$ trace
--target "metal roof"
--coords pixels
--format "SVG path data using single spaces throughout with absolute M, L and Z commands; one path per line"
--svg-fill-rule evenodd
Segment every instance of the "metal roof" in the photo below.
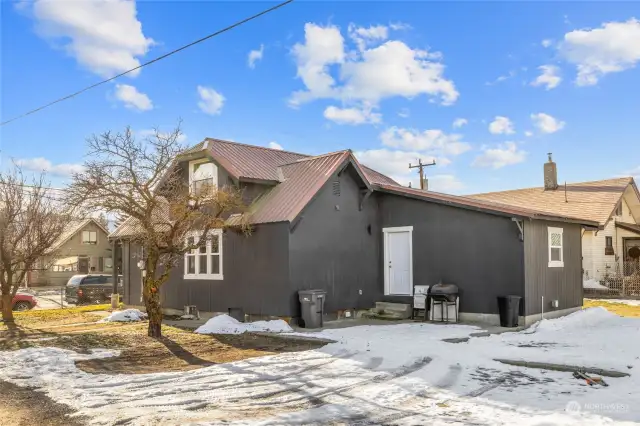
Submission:
M 409 188 L 400 186 L 384 185 L 376 185 L 374 188 L 384 192 L 393 193 L 399 195 L 403 195 L 447 205 L 507 216 L 544 220 L 577 223 L 592 227 L 598 227 L 598 222 L 577 217 L 554 214 L 542 211 L 496 202 L 481 200 L 473 198 L 446 194 Z

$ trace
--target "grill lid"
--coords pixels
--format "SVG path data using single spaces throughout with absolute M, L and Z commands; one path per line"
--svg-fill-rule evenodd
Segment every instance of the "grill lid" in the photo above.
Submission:
M 440 283 L 432 286 L 429 290 L 430 294 L 435 295 L 457 295 L 459 291 L 458 290 L 458 286 L 454 284 L 444 284 Z

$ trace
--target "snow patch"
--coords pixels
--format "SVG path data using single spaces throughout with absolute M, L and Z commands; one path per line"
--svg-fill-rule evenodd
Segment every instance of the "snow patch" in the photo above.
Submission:
M 259 321 L 248 323 L 242 323 L 227 315 L 223 314 L 209 319 L 206 323 L 195 330 L 195 333 L 202 334 L 241 334 L 245 332 L 292 332 L 293 330 L 285 321 L 281 320 L 263 321 Z
M 108 316 L 101 320 L 100 322 L 129 322 L 146 320 L 148 317 L 146 313 L 142 312 L 137 309 L 127 309 L 122 311 L 114 311 Z
M 588 279 L 590 280 L 583 281 L 583 288 L 591 289 L 608 290 L 609 290 L 609 288 L 605 286 L 600 284 L 597 280 L 593 279 Z

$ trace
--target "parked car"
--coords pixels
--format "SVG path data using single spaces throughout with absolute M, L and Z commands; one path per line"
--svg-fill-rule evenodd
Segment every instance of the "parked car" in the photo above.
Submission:
M 16 293 L 13 299 L 13 311 L 24 311 L 29 310 L 33 308 L 37 305 L 37 301 L 36 297 L 30 294 L 26 293 Z
M 79 305 L 89 303 L 105 303 L 111 300 L 111 296 L 113 291 L 113 279 L 112 275 L 104 274 L 89 274 L 85 275 L 75 275 L 70 278 L 66 285 L 65 292 L 65 296 L 66 302 Z M 122 295 L 122 282 L 119 278 L 119 291 Z

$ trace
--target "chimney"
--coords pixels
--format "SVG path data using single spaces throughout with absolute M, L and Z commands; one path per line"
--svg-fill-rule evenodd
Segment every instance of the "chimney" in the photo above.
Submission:
M 548 153 L 548 162 L 544 164 L 544 190 L 558 190 L 558 185 L 557 170 L 556 163 L 552 159 L 552 153 Z

